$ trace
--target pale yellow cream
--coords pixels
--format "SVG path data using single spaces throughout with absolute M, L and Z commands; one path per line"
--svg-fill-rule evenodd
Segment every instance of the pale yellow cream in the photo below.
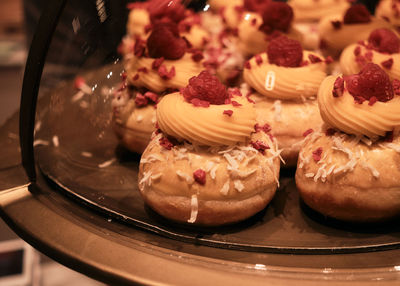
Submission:
M 130 11 L 127 24 L 127 31 L 128 35 L 133 36 L 143 36 L 146 34 L 145 29 L 146 26 L 150 24 L 150 16 L 147 10 L 145 9 L 139 8 L 135 8 Z
M 249 69 L 245 68 L 243 73 L 244 81 L 261 94 L 270 98 L 279 99 L 298 99 L 305 98 L 317 95 L 318 89 L 320 84 L 326 76 L 326 63 L 322 61 L 322 62 L 311 64 L 301 67 L 284 67 L 269 63 L 267 54 L 265 53 L 260 54 L 262 60 L 262 64 L 258 65 L 255 57 L 251 58 L 249 62 L 252 67 Z M 323 57 L 315 53 L 304 51 L 303 54 L 303 60 L 309 61 L 308 56 L 310 54 L 317 56 L 323 61 Z
M 213 11 L 218 11 L 222 8 L 238 6 L 243 6 L 244 1 L 242 0 L 210 0 L 208 1 L 207 1 Z
M 210 40 L 210 35 L 205 29 L 198 25 L 193 25 L 190 30 L 189 32 L 182 33 L 181 36 L 186 38 L 192 45 L 195 48 L 199 48 L 197 49 L 203 48 L 205 43 Z
M 238 26 L 238 46 L 240 51 L 246 56 L 253 55 L 264 51 L 267 49 L 269 41 L 268 40 L 268 35 L 258 29 L 263 24 L 262 16 L 258 14 L 250 12 L 245 12 L 247 13 L 243 13 L 242 18 Z M 294 28 L 290 27 L 288 33 L 284 33 L 287 37 L 301 41 L 302 37 L 301 33 Z
M 340 60 L 340 67 L 342 72 L 346 75 L 350 75 L 359 73 L 362 67 L 357 63 L 355 53 L 354 55 L 354 51 L 358 46 L 360 49 L 360 54 L 364 56 L 367 51 L 372 51 L 372 62 L 379 65 L 388 74 L 391 79 L 400 79 L 400 53 L 391 54 L 386 54 L 371 50 L 366 49 L 363 45 L 356 44 L 352 44 L 344 49 L 341 55 Z M 390 59 L 393 59 L 393 66 L 389 69 L 385 68 L 381 63 Z
M 323 17 L 334 14 L 340 14 L 345 12 L 350 6 L 349 2 L 346 0 L 321 0 L 317 1 L 313 0 L 289 0 L 288 3 L 293 9 L 295 21 L 308 22 L 318 21 Z
M 175 67 L 175 75 L 170 79 L 162 79 L 159 75 L 157 71 L 152 69 L 152 63 L 156 59 L 144 57 L 139 58 L 134 55 L 128 62 L 127 68 L 128 82 L 137 87 L 145 87 L 150 90 L 156 92 L 161 92 L 169 88 L 174 88 L 178 89 L 186 86 L 190 78 L 199 74 L 204 68 L 201 61 L 199 62 L 194 62 L 191 57 L 193 55 L 186 53 L 180 60 L 164 60 L 163 65 L 166 65 L 168 71 L 170 71 L 172 67 Z M 147 73 L 142 71 L 137 70 L 141 68 L 147 68 Z M 136 74 L 140 75 L 138 79 L 134 80 Z
M 318 94 L 318 102 L 322 119 L 331 126 L 350 134 L 363 135 L 375 140 L 379 136 L 385 136 L 386 132 L 391 131 L 396 127 L 400 126 L 400 96 L 396 96 L 391 100 L 387 102 L 377 102 L 370 107 L 367 100 L 360 104 L 355 102 L 353 96 L 346 91 L 339 98 L 332 95 L 333 86 L 336 79 L 336 76 L 329 76 L 321 84 Z
M 319 29 L 320 37 L 326 44 L 328 50 L 335 52 L 339 52 L 349 45 L 356 42 L 367 39 L 370 33 L 374 30 L 380 28 L 386 28 L 391 29 L 391 24 L 382 19 L 378 19 L 371 16 L 371 22 L 366 23 L 354 24 L 343 24 L 343 15 L 337 14 L 338 15 L 333 15 L 322 18 L 319 24 Z M 332 26 L 332 21 L 342 21 L 341 29 L 335 29 L 333 25 Z
M 400 26 L 400 17 L 395 15 L 395 11 L 392 7 L 393 4 L 399 12 L 400 10 L 400 4 L 398 1 L 388 0 L 381 0 L 378 5 L 376 9 L 376 13 L 375 14 L 377 18 L 385 18 L 389 20 L 392 25 L 396 26 Z
M 157 106 L 157 121 L 160 129 L 167 134 L 181 140 L 186 140 L 197 145 L 213 146 L 228 145 L 234 145 L 240 142 L 245 142 L 250 136 L 254 129 L 256 122 L 256 115 L 253 104 L 248 102 L 245 97 L 236 97 L 232 98 L 243 106 L 234 107 L 232 104 L 216 105 L 211 105 L 208 107 L 197 107 L 190 103 L 186 102 L 181 93 L 173 93 L 164 96 Z M 224 110 L 232 110 L 233 114 L 230 116 L 223 114 Z

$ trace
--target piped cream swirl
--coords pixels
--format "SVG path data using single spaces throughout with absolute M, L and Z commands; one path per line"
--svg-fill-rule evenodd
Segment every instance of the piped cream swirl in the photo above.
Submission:
M 301 97 L 307 97 L 316 96 L 320 84 L 326 76 L 326 65 L 322 56 L 304 50 L 303 55 L 303 60 L 309 60 L 307 56 L 311 54 L 320 58 L 322 61 L 318 63 L 309 63 L 308 65 L 300 67 L 284 67 L 269 63 L 267 53 L 259 54 L 262 60 L 262 64 L 257 64 L 256 58 L 254 57 L 250 59 L 250 69 L 245 68 L 243 74 L 245 82 L 261 94 L 270 98 L 279 99 L 301 99 Z
M 245 142 L 254 130 L 254 126 L 256 123 L 256 115 L 253 104 L 248 102 L 245 97 L 236 97 L 232 98 L 243 106 L 233 106 L 232 104 L 216 105 L 211 105 L 208 107 L 197 107 L 185 101 L 183 97 L 180 93 L 173 93 L 164 96 L 157 106 L 157 120 L 160 129 L 167 134 L 181 140 L 186 140 L 197 145 L 213 146 L 228 145 L 234 145 L 240 142 Z M 232 110 L 233 114 L 230 116 L 223 114 L 224 110 Z
M 318 94 L 318 102 L 322 119 L 331 126 L 349 134 L 360 135 L 364 135 L 374 140 L 379 136 L 385 136 L 386 132 L 392 131 L 396 127 L 400 126 L 400 96 L 395 96 L 392 100 L 385 102 L 377 102 L 371 106 L 365 101 L 361 104 L 355 103 L 352 95 L 346 89 L 341 97 L 333 97 L 332 92 L 336 76 L 329 76 L 321 84 Z
M 337 14 L 339 15 L 333 15 L 322 18 L 319 24 L 319 29 L 320 37 L 326 45 L 326 49 L 338 52 L 345 48 L 347 46 L 353 43 L 363 40 L 367 39 L 370 33 L 374 30 L 379 28 L 383 28 L 392 29 L 391 24 L 384 20 L 371 17 L 371 22 L 367 23 L 351 24 L 343 24 L 343 15 Z M 337 30 L 332 23 L 339 20 L 342 24 Z
M 396 26 L 400 26 L 400 18 L 398 14 L 400 10 L 400 4 L 398 1 L 390 0 L 381 0 L 378 5 L 375 13 L 378 18 L 388 19 L 392 25 Z
M 356 59 L 355 50 L 358 49 L 361 56 L 365 55 L 368 51 L 372 53 L 372 58 L 370 62 L 372 62 L 381 66 L 389 76 L 392 79 L 400 79 L 400 53 L 390 54 L 385 53 L 381 53 L 371 49 L 368 49 L 362 45 L 358 44 L 352 44 L 344 49 L 341 55 L 340 60 L 340 67 L 342 72 L 346 75 L 350 75 L 359 73 L 362 67 L 359 64 Z M 382 63 L 391 59 L 392 59 L 393 63 L 390 68 L 386 68 Z
M 322 17 L 327 16 L 333 14 L 337 14 L 344 13 L 350 6 L 349 1 L 345 0 L 321 0 L 317 1 L 313 0 L 289 0 L 288 3 L 293 9 L 294 13 L 295 21 L 302 21 L 306 22 L 317 21 Z
M 187 53 L 179 60 L 164 60 L 163 63 L 169 72 L 174 66 L 175 70 L 175 75 L 169 79 L 164 79 L 159 76 L 158 71 L 152 69 L 152 63 L 156 59 L 144 57 L 137 58 L 139 57 L 133 56 L 128 62 L 127 69 L 128 79 L 131 84 L 137 87 L 145 87 L 150 90 L 156 92 L 161 92 L 169 88 L 179 89 L 186 86 L 190 78 L 199 74 L 204 68 L 201 62 L 192 61 L 191 54 Z

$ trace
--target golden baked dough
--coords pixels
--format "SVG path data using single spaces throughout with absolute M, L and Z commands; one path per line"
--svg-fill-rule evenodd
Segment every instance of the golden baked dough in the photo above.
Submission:
M 295 178 L 300 195 L 304 202 L 313 209 L 327 216 L 342 220 L 354 222 L 370 222 L 386 220 L 400 215 L 400 187 L 399 183 L 400 171 L 400 139 L 398 134 L 391 143 L 382 140 L 372 143 L 369 139 L 359 136 L 350 136 L 340 132 L 330 136 L 320 132 L 316 132 L 307 136 L 305 143 L 300 152 Z M 321 153 L 317 151 L 321 147 Z

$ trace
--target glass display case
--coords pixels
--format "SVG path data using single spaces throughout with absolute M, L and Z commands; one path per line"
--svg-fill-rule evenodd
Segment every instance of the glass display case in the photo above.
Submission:
M 43 13 L 33 40 L 26 67 L 19 118 L 17 114 L 0 129 L 3 160 L 1 170 L 0 215 L 16 233 L 39 250 L 66 266 L 107 283 L 146 284 L 203 284 L 207 282 L 246 285 L 273 283 L 280 286 L 294 283 L 312 285 L 336 284 L 369 285 L 378 281 L 386 285 L 396 285 L 400 279 L 400 227 L 397 221 L 381 224 L 368 225 L 350 224 L 326 218 L 310 209 L 300 199 L 296 189 L 293 169 L 281 170 L 280 186 L 274 199 L 267 208 L 243 222 L 220 227 L 202 227 L 170 222 L 146 206 L 138 190 L 138 172 L 140 155 L 130 152 L 119 144 L 112 128 L 112 100 L 124 73 L 124 64 L 118 48 L 125 34 L 129 10 L 125 1 L 72 1 L 59 0 L 50 2 Z M 17 142 L 3 139 L 11 132 L 17 133 L 19 128 L 20 150 Z M 205 4 L 193 0 L 192 7 L 198 11 L 206 10 Z

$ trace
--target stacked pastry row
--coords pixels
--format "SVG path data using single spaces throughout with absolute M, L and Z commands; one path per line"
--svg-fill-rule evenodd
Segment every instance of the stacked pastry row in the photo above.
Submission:
M 349 221 L 372 221 L 392 218 L 400 214 L 400 188 L 395 179 L 399 174 L 400 148 L 397 129 L 400 124 L 398 109 L 399 78 L 398 71 L 399 40 L 394 25 L 388 16 L 378 18 L 370 15 L 364 6 L 358 4 L 350 6 L 347 1 L 291 1 L 287 3 L 270 1 L 210 1 L 204 12 L 196 13 L 186 8 L 178 1 L 151 0 L 144 3 L 132 4 L 127 29 L 128 33 L 120 46 L 126 72 L 113 101 L 113 127 L 122 144 L 132 151 L 142 153 L 139 175 L 139 189 L 146 203 L 158 213 L 172 220 L 205 225 L 218 225 L 236 222 L 248 218 L 263 209 L 272 199 L 279 184 L 279 170 L 281 166 L 297 166 L 296 182 L 303 200 L 314 209 L 329 216 Z M 306 37 L 312 34 L 304 31 L 307 25 L 318 31 L 316 41 Z M 312 46 L 312 42 L 323 43 L 322 50 Z M 375 199 L 377 195 L 383 199 L 379 202 Z M 331 13 L 340 13 L 333 19 Z

